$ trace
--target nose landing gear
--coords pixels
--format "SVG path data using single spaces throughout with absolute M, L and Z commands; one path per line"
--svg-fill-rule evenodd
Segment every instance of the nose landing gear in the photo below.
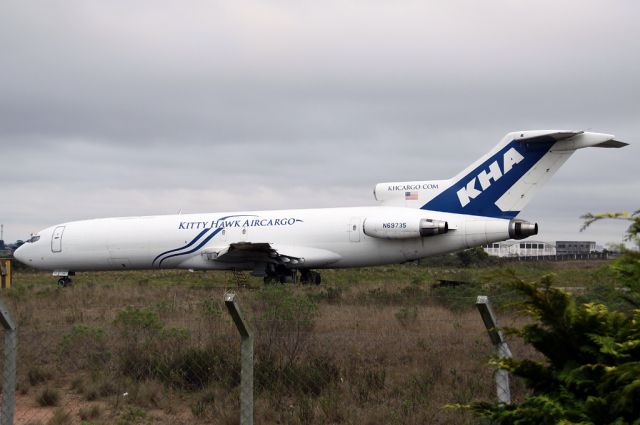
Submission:
M 65 277 L 61 277 L 58 281 L 58 286 L 63 287 L 67 287 L 71 285 L 72 283 L 72 279 L 68 276 L 63 276 Z
M 54 277 L 58 277 L 58 279 L 57 283 L 59 287 L 67 287 L 71 285 L 72 281 L 73 280 L 69 277 L 75 275 L 75 271 L 60 270 L 56 270 L 52 273 Z

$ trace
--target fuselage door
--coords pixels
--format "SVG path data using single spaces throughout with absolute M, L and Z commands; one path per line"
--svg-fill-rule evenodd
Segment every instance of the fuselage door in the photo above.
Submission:
M 57 252 L 61 252 L 62 248 L 62 238 L 65 227 L 66 226 L 59 226 L 54 229 L 54 230 L 52 234 L 51 247 L 52 252 L 56 253 Z
M 349 226 L 349 238 L 351 242 L 359 242 L 360 240 L 361 226 L 361 219 L 357 217 L 353 218 L 351 218 Z

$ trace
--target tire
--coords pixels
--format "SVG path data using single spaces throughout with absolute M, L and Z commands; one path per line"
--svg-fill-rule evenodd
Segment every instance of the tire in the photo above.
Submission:
M 307 270 L 305 271 L 301 271 L 300 276 L 299 282 L 303 285 L 304 285 L 308 284 L 312 282 L 311 272 Z

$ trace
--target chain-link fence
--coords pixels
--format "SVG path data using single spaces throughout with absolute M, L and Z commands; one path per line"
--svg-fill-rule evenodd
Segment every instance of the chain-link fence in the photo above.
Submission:
M 355 296 L 346 300 L 334 293 L 335 288 L 309 288 L 276 286 L 239 292 L 237 296 L 253 335 L 253 417 L 256 424 L 315 424 L 338 423 L 388 424 L 462 423 L 473 421 L 467 412 L 444 408 L 446 404 L 496 399 L 494 373 L 486 364 L 494 350 L 472 297 L 457 297 L 454 310 L 438 296 L 406 297 L 385 296 L 370 290 L 365 297 Z M 14 424 L 69 424 L 199 423 L 236 424 L 240 419 L 241 339 L 224 302 L 224 289 L 163 288 L 155 291 L 141 284 L 124 295 L 113 288 L 48 288 L 25 295 L 15 294 L 7 302 L 18 325 L 17 376 Z M 514 319 L 507 315 L 500 324 L 510 324 Z

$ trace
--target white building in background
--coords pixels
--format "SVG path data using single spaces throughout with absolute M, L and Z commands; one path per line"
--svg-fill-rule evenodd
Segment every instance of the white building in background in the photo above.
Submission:
M 556 255 L 556 244 L 542 241 L 515 241 L 506 241 L 484 245 L 483 248 L 489 255 L 501 257 L 525 257 L 548 256 Z

